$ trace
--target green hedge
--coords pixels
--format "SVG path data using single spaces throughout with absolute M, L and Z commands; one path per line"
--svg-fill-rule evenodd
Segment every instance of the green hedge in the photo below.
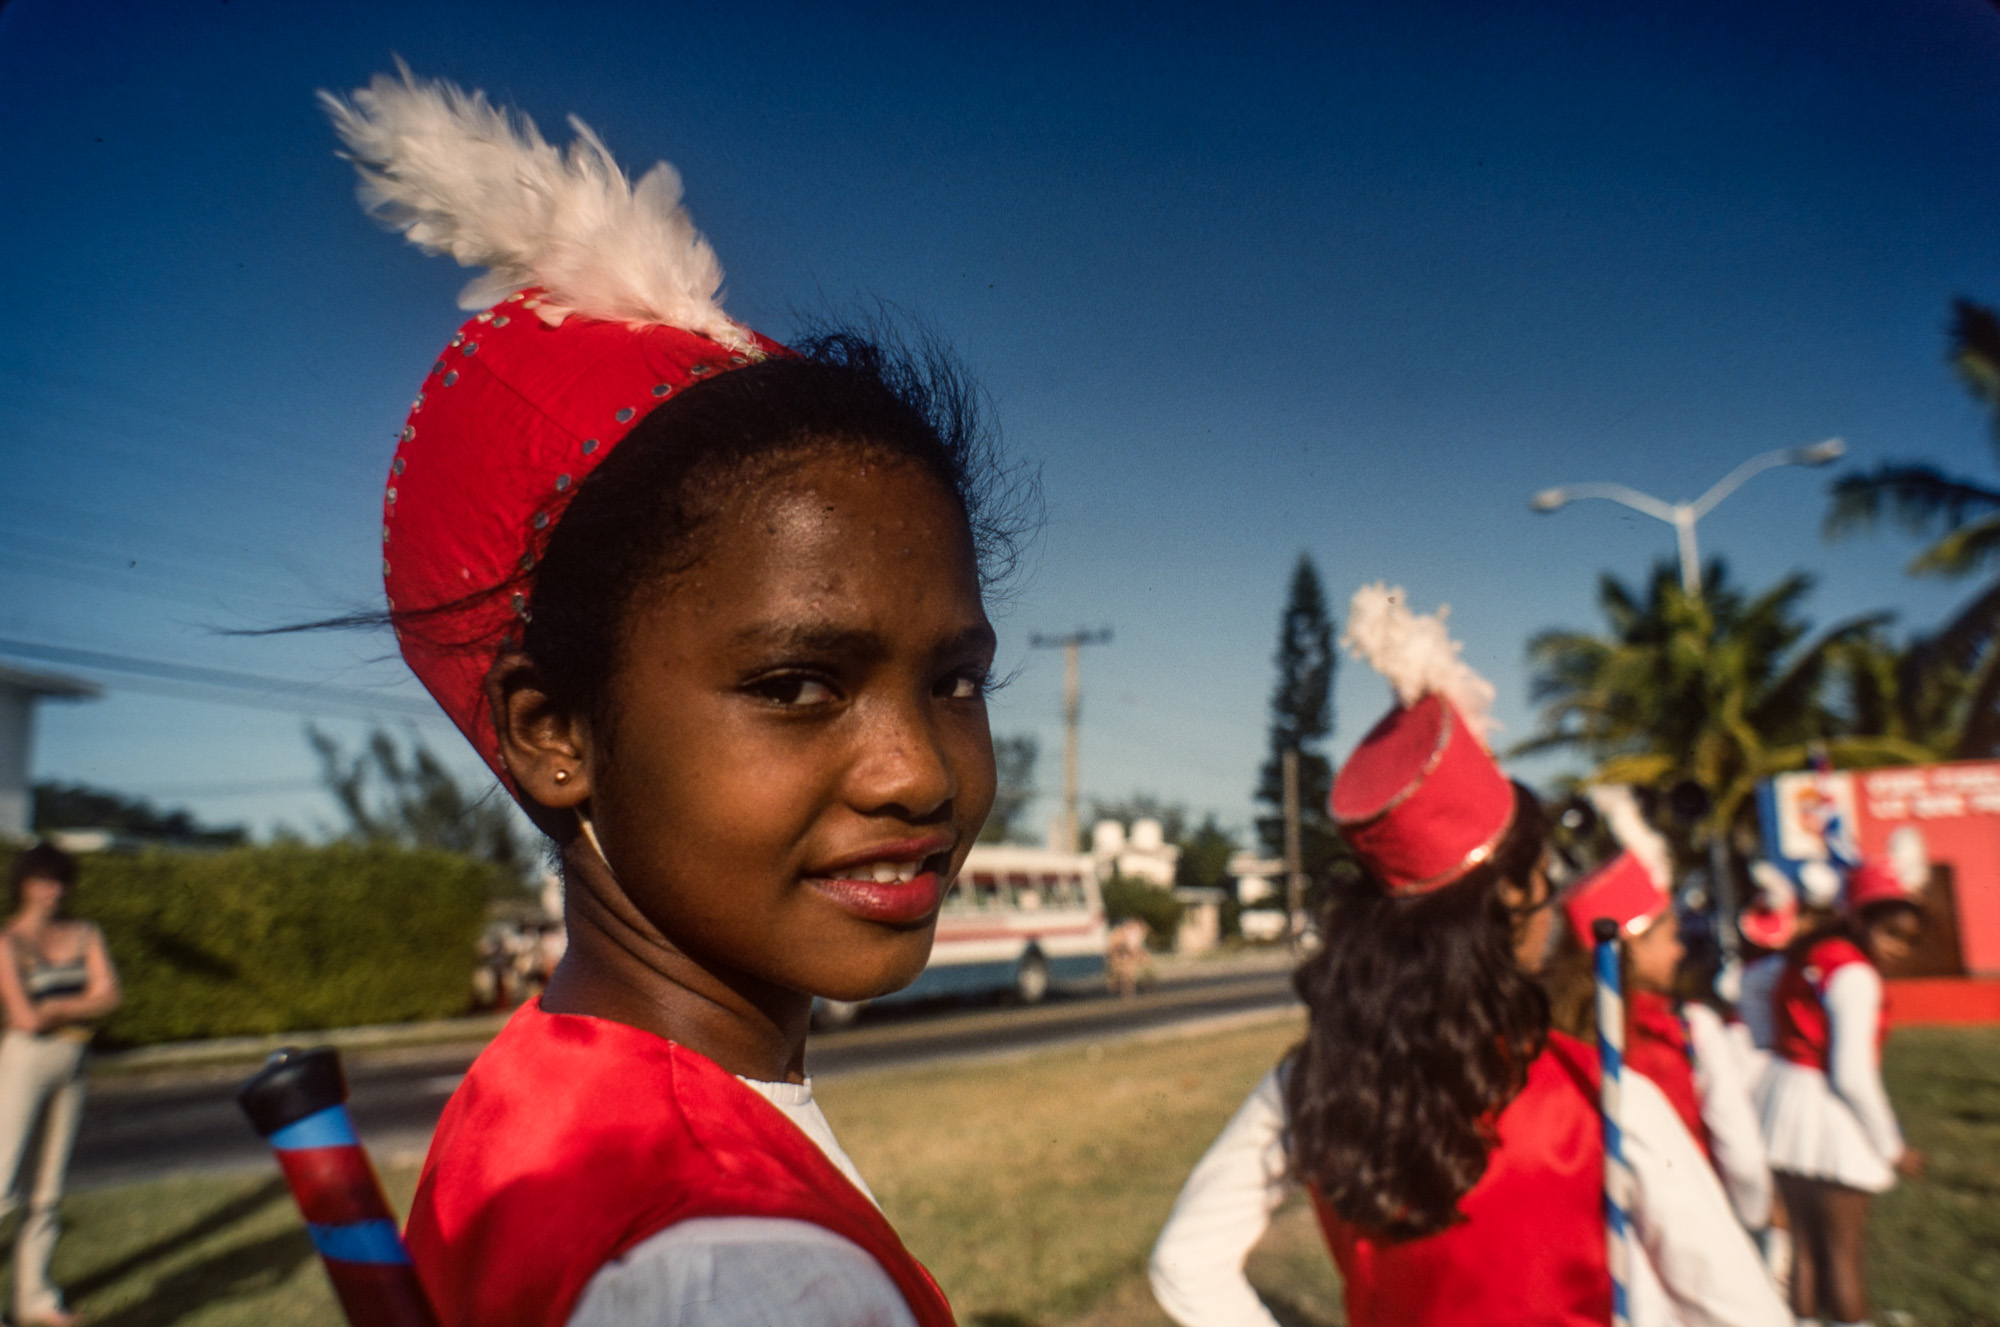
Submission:
M 492 867 L 443 852 L 345 844 L 293 845 L 233 849 L 211 854 L 165 852 L 84 856 L 71 910 L 103 928 L 123 985 L 124 1003 L 100 1031 L 103 1044 L 125 1046 L 230 1035 L 259 1034 L 448 1016 L 464 1012 Z
M 1130 918 L 1136 918 L 1145 922 L 1149 929 L 1151 947 L 1161 950 L 1171 950 L 1176 942 L 1178 928 L 1187 908 L 1169 890 L 1138 879 L 1116 876 L 1102 884 L 1101 891 L 1108 922 L 1114 925 Z

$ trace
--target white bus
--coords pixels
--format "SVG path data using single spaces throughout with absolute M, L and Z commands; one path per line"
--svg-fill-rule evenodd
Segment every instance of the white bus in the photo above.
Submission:
M 1052 984 L 1103 980 L 1108 932 L 1093 856 L 1009 844 L 975 846 L 944 900 L 929 964 L 910 986 L 869 1003 L 905 1002 L 941 996 L 1011 993 L 1023 1003 L 1039 1003 Z M 852 1020 L 860 1005 L 821 1001 L 815 1013 L 820 1027 L 836 1027 Z

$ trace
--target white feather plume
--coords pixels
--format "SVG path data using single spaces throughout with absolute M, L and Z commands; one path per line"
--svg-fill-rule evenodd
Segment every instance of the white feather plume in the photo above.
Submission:
M 459 295 L 460 307 L 480 310 L 529 285 L 546 288 L 537 312 L 552 325 L 572 313 L 600 319 L 681 327 L 740 351 L 752 348 L 751 337 L 720 308 L 721 265 L 683 207 L 680 175 L 666 162 L 658 162 L 633 186 L 594 132 L 574 116 L 568 120 L 576 136 L 565 153 L 546 142 L 529 118 L 492 106 L 481 91 L 468 94 L 448 82 L 417 79 L 399 58 L 397 77 L 382 73 L 347 99 L 321 90 L 319 97 L 360 176 L 359 194 L 365 209 L 427 253 L 449 255 L 461 265 L 488 269 Z
M 1619 783 L 1590 787 L 1585 793 L 1604 820 L 1616 840 L 1637 858 L 1659 888 L 1670 892 L 1673 884 L 1670 850 L 1665 840 L 1644 817 L 1631 787 Z
M 1340 642 L 1388 680 L 1402 705 L 1409 706 L 1432 692 L 1450 701 L 1483 744 L 1499 726 L 1491 714 L 1496 688 L 1458 657 L 1463 646 L 1451 639 L 1447 627 L 1448 606 L 1441 606 L 1435 615 L 1416 615 L 1408 607 L 1403 589 L 1378 583 L 1359 589 L 1351 599 L 1348 624 Z

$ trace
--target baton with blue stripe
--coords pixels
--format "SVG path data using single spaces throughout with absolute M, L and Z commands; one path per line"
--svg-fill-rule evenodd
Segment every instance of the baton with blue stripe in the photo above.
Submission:
M 1604 1183 L 1608 1262 L 1612 1284 L 1612 1321 L 1615 1327 L 1629 1327 L 1630 1215 L 1631 1172 L 1626 1165 L 1623 1146 L 1621 1091 L 1626 1026 L 1619 928 L 1615 921 L 1603 917 L 1593 922 L 1595 973 L 1595 1003 L 1600 1061 L 1600 1098 L 1604 1151 Z
M 328 1047 L 303 1051 L 289 1048 L 276 1052 L 239 1093 L 238 1102 L 259 1134 L 270 1143 L 349 1323 L 357 1327 L 437 1327 L 437 1320 L 418 1280 L 375 1171 L 354 1130 L 346 1105 L 348 1090 L 337 1052 Z

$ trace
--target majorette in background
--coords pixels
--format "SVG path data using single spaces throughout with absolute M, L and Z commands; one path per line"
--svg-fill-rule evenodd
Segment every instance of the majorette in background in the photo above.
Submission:
M 1749 1231 L 1761 1231 L 1770 1221 L 1773 1187 L 1752 1097 L 1753 1079 L 1723 1019 L 1705 1003 L 1681 1000 L 1627 963 L 1626 1066 L 1656 1084 L 1717 1169 L 1740 1220 Z M 1665 840 L 1645 821 L 1629 787 L 1605 786 L 1590 789 L 1590 797 L 1622 847 L 1617 855 L 1570 886 L 1562 903 L 1571 936 L 1588 938 L 1597 919 L 1611 920 L 1629 943 L 1666 943 L 1674 924 L 1671 854 Z
M 1301 1184 L 1296 1112 L 1321 1081 L 1361 1113 L 1399 1100 L 1439 1107 L 1426 1084 L 1520 1034 L 1529 1062 L 1502 1057 L 1501 1076 L 1513 1075 L 1489 1116 L 1451 1121 L 1377 1115 L 1366 1134 L 1330 1140 L 1350 1155 L 1342 1179 L 1424 1156 L 1427 1134 L 1455 1124 L 1485 1141 L 1448 1214 L 1424 1213 L 1428 1233 L 1401 1235 L 1343 1217 L 1348 1202 L 1306 1182 L 1342 1280 L 1351 1324 L 1605 1323 L 1611 1318 L 1596 1050 L 1548 1028 L 1547 1004 L 1527 969 L 1548 931 L 1552 899 L 1540 863 L 1539 806 L 1505 777 L 1486 743 L 1493 690 L 1462 661 L 1440 615 L 1412 615 L 1401 592 L 1376 585 L 1354 596 L 1345 642 L 1390 680 L 1397 703 L 1352 753 L 1337 778 L 1330 805 L 1366 875 L 1335 901 L 1323 924 L 1326 947 L 1300 971 L 1310 1024 L 1305 1042 L 1259 1084 L 1191 1174 L 1156 1245 L 1149 1269 L 1156 1298 L 1182 1327 L 1271 1327 L 1274 1321 L 1243 1276 L 1243 1262 L 1287 1193 Z M 1624 1148 L 1636 1178 L 1632 1217 L 1639 1238 L 1629 1298 L 1632 1323 L 1790 1324 L 1713 1171 L 1662 1092 L 1638 1075 L 1627 1076 Z M 1469 1021 L 1495 991 L 1520 993 L 1508 1026 Z M 1434 940 L 1437 970 L 1402 971 L 1395 964 Z M 1382 1078 L 1392 1046 L 1408 1047 L 1395 1082 Z
M 1869 1192 L 1883 1192 L 1895 1184 L 1894 1167 L 1905 1145 L 1880 1075 L 1880 1050 L 1889 1028 L 1883 979 L 1873 962 L 1844 929 L 1801 940 L 1794 945 L 1772 994 L 1773 1051 L 1757 1090 L 1770 1163 L 1774 1169 Z M 1860 862 L 1847 877 L 1843 909 L 1853 919 L 1878 903 L 1916 903 L 1919 896 L 1887 861 Z
M 716 299 L 722 269 L 681 206 L 679 177 L 662 162 L 633 185 L 583 124 L 566 152 L 546 143 L 526 120 L 404 70 L 343 98 L 321 94 L 360 175 L 367 209 L 424 250 L 486 269 L 460 299 L 474 314 L 436 357 L 412 404 L 391 464 L 382 513 L 383 575 L 404 659 L 511 792 L 517 785 L 502 755 L 485 688 L 490 668 L 528 620 L 531 575 L 580 486 L 647 417 L 703 384 L 787 351 L 726 317 Z M 480 1058 L 448 1105 L 433 1142 L 408 1227 L 409 1246 L 444 1327 L 651 1320 L 643 1305 L 680 1304 L 682 1323 L 867 1321 L 949 1327 L 947 1302 L 883 1218 L 811 1100 L 809 1084 L 745 1081 L 679 1044 L 608 1018 L 548 1013 L 531 1001 Z

